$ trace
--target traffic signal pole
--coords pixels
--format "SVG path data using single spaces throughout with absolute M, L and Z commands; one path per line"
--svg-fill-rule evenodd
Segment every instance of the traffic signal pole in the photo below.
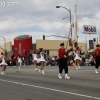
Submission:
M 43 39 L 44 41 L 46 37 L 52 37 L 52 36 L 64 38 L 70 39 L 67 37 L 60 36 L 56 35 L 52 35 L 48 36 L 43 35 Z

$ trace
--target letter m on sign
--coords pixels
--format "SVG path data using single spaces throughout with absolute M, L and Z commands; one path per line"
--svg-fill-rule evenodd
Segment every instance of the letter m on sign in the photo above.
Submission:
M 84 30 L 87 31 L 88 31 L 88 27 L 84 27 Z

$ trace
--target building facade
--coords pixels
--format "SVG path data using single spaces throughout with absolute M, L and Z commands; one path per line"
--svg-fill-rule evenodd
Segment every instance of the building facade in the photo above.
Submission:
M 58 49 L 60 48 L 60 44 L 62 43 L 66 44 L 64 45 L 67 50 L 68 50 L 72 47 L 69 46 L 69 42 L 66 40 L 36 40 L 36 47 L 37 51 L 39 48 L 43 48 L 45 50 L 49 50 L 49 55 L 51 56 L 59 54 L 58 53 Z M 78 43 L 78 45 L 82 50 L 83 52 L 87 51 L 87 44 L 85 43 Z M 75 50 L 74 46 L 73 47 Z
M 21 50 L 22 54 L 23 52 L 23 57 L 25 55 L 25 51 L 29 52 L 28 53 L 28 55 L 32 54 L 33 52 L 33 50 L 37 50 L 38 53 L 39 48 L 43 48 L 49 56 L 59 55 L 58 54 L 58 50 L 60 47 L 60 43 L 64 43 L 65 44 L 65 48 L 68 49 L 72 48 L 70 47 L 68 41 L 66 40 L 42 40 L 38 39 L 36 40 L 36 44 L 32 44 L 32 38 L 31 37 L 28 39 L 23 40 L 23 39 L 19 41 L 15 40 L 13 41 L 15 42 L 14 46 L 12 46 L 12 42 L 11 41 L 6 43 L 6 49 L 8 53 L 9 57 L 10 57 L 14 54 L 16 56 L 20 53 L 19 50 L 20 48 Z M 87 47 L 87 43 L 80 43 L 79 41 L 78 45 L 82 50 L 84 52 L 89 51 Z M 0 52 L 4 51 L 2 50 L 5 49 L 5 44 L 4 46 L 0 46 L 1 48 L 0 47 Z M 94 45 L 94 50 L 96 47 L 96 42 Z M 21 43 L 21 48 L 19 44 Z M 74 46 L 73 48 L 75 49 Z M 26 45 L 26 49 L 25 47 Z M 17 48 L 17 50 L 15 49 Z M 26 42 L 23 42 L 24 41 Z M 15 51 L 16 50 L 16 53 Z
M 11 52 L 12 50 L 12 42 L 10 42 L 12 41 L 8 42 L 4 45 L 0 46 L 0 52 L 4 52 L 4 51 L 6 48 L 7 52 Z M 1 54 L 0 56 L 1 58 Z
M 26 56 L 29 57 L 30 55 L 30 50 L 33 49 L 32 46 L 32 36 L 26 35 L 20 35 L 22 36 L 15 37 L 14 40 L 14 55 L 16 56 L 21 55 L 19 56 L 26 57 Z

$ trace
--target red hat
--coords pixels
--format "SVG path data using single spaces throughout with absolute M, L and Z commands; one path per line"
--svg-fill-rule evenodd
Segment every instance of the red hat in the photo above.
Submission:
M 39 50 L 43 50 L 43 48 L 39 48 Z
M 36 50 L 34 50 L 34 53 L 36 53 Z
M 77 46 L 74 48 L 78 49 L 80 47 Z
M 61 43 L 60 46 L 64 46 L 64 43 Z
M 1 52 L 1 55 L 5 54 L 3 53 L 5 52 Z

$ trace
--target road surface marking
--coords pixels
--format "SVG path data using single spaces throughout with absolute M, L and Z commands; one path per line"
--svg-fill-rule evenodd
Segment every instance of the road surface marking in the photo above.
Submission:
M 95 97 L 81 94 L 70 92 L 60 90 L 49 88 L 39 86 L 27 84 L 18 82 L 11 81 L 0 79 L 0 81 L 10 83 L 17 84 L 25 86 L 36 87 L 34 88 L 39 88 L 47 90 L 49 90 L 62 93 L 74 95 L 82 97 L 91 98 L 91 99 L 100 100 L 100 98 L 99 97 Z

